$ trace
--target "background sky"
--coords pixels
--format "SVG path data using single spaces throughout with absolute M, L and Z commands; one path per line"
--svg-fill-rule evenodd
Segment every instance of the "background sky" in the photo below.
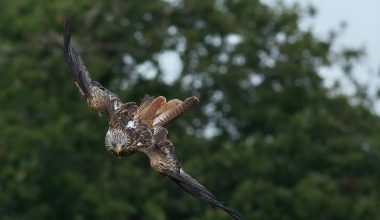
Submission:
M 380 1 L 370 0 L 337 0 L 333 1 L 329 0 L 282 0 L 287 4 L 298 4 L 302 6 L 313 5 L 317 10 L 317 16 L 310 19 L 306 19 L 300 24 L 304 28 L 310 28 L 321 37 L 326 37 L 330 31 L 339 29 L 344 21 L 347 25 L 337 42 L 337 49 L 347 46 L 352 47 L 364 48 L 366 52 L 366 56 L 356 66 L 354 70 L 354 79 L 363 84 L 367 84 L 369 93 L 374 96 L 380 84 L 380 32 L 379 28 L 380 22 Z M 346 79 L 342 71 L 337 67 L 321 69 L 320 74 L 324 77 L 326 86 L 332 86 L 337 79 L 342 85 L 342 92 L 348 94 L 353 94 L 354 88 L 350 81 Z M 380 102 L 376 102 L 375 109 L 377 113 L 380 113 Z M 279 1 L 273 0 L 263 0 L 269 4 L 274 4 Z

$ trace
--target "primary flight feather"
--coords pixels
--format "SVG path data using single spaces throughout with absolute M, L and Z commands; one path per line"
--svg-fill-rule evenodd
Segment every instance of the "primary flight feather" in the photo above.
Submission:
M 169 178 L 185 191 L 197 198 L 219 208 L 223 209 L 235 219 L 240 219 L 241 215 L 234 210 L 227 207 L 220 201 L 208 190 L 183 170 L 174 152 L 174 147 L 171 141 L 167 137 L 168 131 L 163 127 L 177 118 L 199 102 L 198 98 L 194 96 L 188 98 L 183 101 L 176 99 L 167 101 L 164 96 L 154 97 L 146 96 L 138 107 L 134 102 L 122 103 L 119 97 L 107 89 L 98 82 L 91 79 L 90 75 L 84 63 L 79 54 L 70 44 L 70 29 L 68 21 L 65 19 L 64 30 L 64 52 L 65 60 L 68 66 L 73 79 L 90 108 L 102 115 L 106 115 L 109 120 L 109 128 L 106 134 L 105 141 L 106 149 L 110 152 L 120 157 L 127 156 L 136 152 L 141 152 L 145 154 L 149 157 L 151 167 L 163 175 Z

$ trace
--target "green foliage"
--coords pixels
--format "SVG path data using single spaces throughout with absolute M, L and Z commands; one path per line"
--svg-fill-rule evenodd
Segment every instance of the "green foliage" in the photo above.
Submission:
M 280 5 L 271 8 L 257 0 L 223 1 L 150 1 L 146 0 L 118 1 L 24 1 L 2 0 L 0 4 L 0 168 L 0 217 L 4 219 L 230 219 L 226 214 L 194 199 L 150 169 L 148 159 L 138 154 L 121 160 L 105 152 L 104 141 L 107 121 L 88 109 L 71 79 L 63 58 L 62 43 L 63 18 L 67 16 L 71 18 L 74 45 L 79 49 L 93 77 L 128 101 L 138 101 L 147 93 L 175 99 L 197 94 L 201 99 L 200 106 L 169 127 L 170 135 L 186 170 L 232 207 L 242 212 L 246 219 L 380 219 L 380 177 L 379 118 L 364 105 L 350 105 L 347 97 L 331 95 L 333 91 L 325 88 L 317 72 L 320 67 L 331 65 L 345 59 L 357 60 L 361 51 L 347 50 L 335 55 L 331 49 L 334 40 L 319 40 L 312 32 L 299 30 L 298 23 L 308 10 Z M 183 70 L 178 80 L 169 85 L 162 80 L 163 74 L 158 65 L 157 55 L 164 51 L 178 51 L 183 64 Z M 159 73 L 151 80 L 136 73 L 136 66 L 150 60 Z M 211 122 L 217 129 L 213 137 L 205 138 L 204 134 Z M 123 63 L 123 56 L 129 56 L 131 63 Z

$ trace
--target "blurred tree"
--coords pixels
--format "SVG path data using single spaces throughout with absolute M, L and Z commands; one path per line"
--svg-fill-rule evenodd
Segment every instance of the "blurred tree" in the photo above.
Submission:
M 71 17 L 74 43 L 81 53 L 93 77 L 117 93 L 125 100 L 138 102 L 146 93 L 174 98 L 184 98 L 190 95 L 200 96 L 201 103 L 199 107 L 169 127 L 170 135 L 177 147 L 177 153 L 187 170 L 229 205 L 239 210 L 248 219 L 380 219 L 380 174 L 379 119 L 365 104 L 351 105 L 349 97 L 334 95 L 335 91 L 324 87 L 317 69 L 346 60 L 356 60 L 360 55 L 359 51 L 349 50 L 336 53 L 331 49 L 336 39 L 319 39 L 310 31 L 301 30 L 298 25 L 302 16 L 312 16 L 316 10 L 281 5 L 269 6 L 257 0 L 226 0 L 204 1 L 185 0 L 163 1 L 134 0 L 128 1 L 92 1 L 88 0 L 68 1 L 24 1 L 2 0 L 0 4 L 0 154 L 0 217 L 4 219 L 229 219 L 226 214 L 192 198 L 151 170 L 146 158 L 138 154 L 126 159 L 119 159 L 107 153 L 103 143 L 107 121 L 88 109 L 71 80 L 63 59 L 61 36 L 64 16 Z M 164 74 L 167 67 L 181 71 L 179 76 Z

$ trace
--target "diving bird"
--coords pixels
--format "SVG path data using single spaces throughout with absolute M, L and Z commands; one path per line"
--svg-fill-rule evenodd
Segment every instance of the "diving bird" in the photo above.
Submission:
M 167 138 L 168 132 L 165 126 L 177 118 L 199 102 L 198 98 L 194 96 L 188 98 L 183 101 L 177 99 L 173 99 L 168 101 L 162 96 L 154 97 L 146 96 L 138 107 L 135 102 L 129 102 L 123 103 L 117 95 L 113 93 L 96 81 L 92 80 L 88 71 L 82 59 L 77 51 L 71 46 L 70 41 L 71 34 L 69 24 L 65 19 L 64 28 L 64 56 L 72 77 L 80 92 L 86 101 L 89 107 L 100 114 L 106 116 L 109 121 L 109 127 L 105 137 L 105 141 L 106 149 L 113 154 L 120 157 L 125 157 L 137 152 L 141 152 L 145 154 L 149 157 L 151 167 L 164 176 L 169 178 L 185 191 L 197 198 L 219 208 L 223 209 L 235 219 L 240 219 L 241 215 L 236 211 L 225 206 L 222 202 L 217 199 L 215 195 L 184 171 L 174 152 L 174 147 L 171 141 Z

